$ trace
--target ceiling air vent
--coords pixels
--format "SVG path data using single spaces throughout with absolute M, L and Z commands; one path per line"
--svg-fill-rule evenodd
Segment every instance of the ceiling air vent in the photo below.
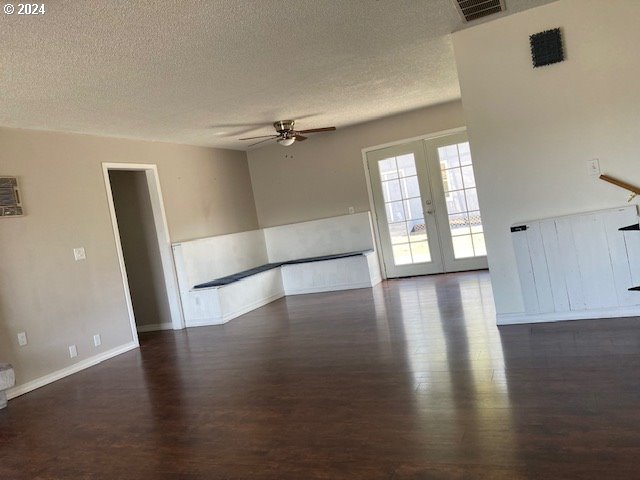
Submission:
M 459 12 L 465 21 L 469 22 L 486 16 L 501 12 L 505 10 L 504 0 L 453 0 Z

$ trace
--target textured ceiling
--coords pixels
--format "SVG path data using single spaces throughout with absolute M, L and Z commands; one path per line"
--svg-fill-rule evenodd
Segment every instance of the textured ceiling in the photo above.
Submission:
M 237 142 L 237 137 L 272 133 L 270 123 L 278 119 L 295 118 L 300 129 L 331 125 L 344 126 L 459 98 L 460 94 L 449 33 L 464 26 L 451 0 L 170 0 L 147 1 L 81 0 L 63 1 L 47 0 L 45 16 L 0 15 L 0 125 L 243 149 L 248 142 Z M 551 0 L 507 0 L 507 15 Z

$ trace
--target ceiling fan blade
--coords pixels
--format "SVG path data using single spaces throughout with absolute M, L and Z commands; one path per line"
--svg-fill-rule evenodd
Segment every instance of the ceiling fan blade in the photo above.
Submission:
M 308 137 L 300 135 L 299 134 L 297 131 L 296 134 L 294 136 L 297 142 L 298 141 L 303 141 L 307 139 Z
M 275 134 L 273 135 L 268 135 L 252 137 L 241 138 L 238 140 L 250 140 L 262 138 L 268 138 L 266 137 L 273 138 L 280 136 Z
M 246 147 L 252 147 L 259 144 L 272 140 L 273 140 L 277 137 L 280 137 L 276 135 L 277 136 L 273 136 L 275 137 L 265 139 L 249 145 Z
M 314 133 L 330 131 L 335 131 L 337 127 L 325 127 L 323 128 L 319 128 L 303 130 L 298 130 L 297 133 L 305 134 L 308 133 Z
M 218 124 L 212 124 L 205 127 L 211 129 L 224 128 L 228 128 L 251 127 L 265 127 L 269 125 L 268 121 L 258 123 L 240 123 Z

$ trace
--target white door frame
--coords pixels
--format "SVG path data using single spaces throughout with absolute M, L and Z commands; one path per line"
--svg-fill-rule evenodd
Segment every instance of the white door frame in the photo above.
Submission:
M 380 232 L 378 228 L 378 219 L 376 215 L 370 176 L 368 167 L 367 156 L 368 152 L 419 140 L 428 140 L 453 134 L 467 131 L 466 126 L 455 128 L 418 136 L 386 143 L 364 148 L 361 150 L 363 166 L 365 177 L 374 232 L 374 238 L 376 246 L 376 251 L 381 268 L 381 272 L 383 279 L 388 278 L 382 252 Z
M 138 344 L 138 335 L 133 308 L 117 219 L 109 175 L 109 171 L 135 171 L 144 172 L 147 180 L 162 266 L 165 286 L 168 298 L 173 330 L 185 329 L 185 324 L 179 292 L 176 272 L 173 257 L 162 193 L 156 164 L 112 163 L 102 163 L 104 179 L 110 214 L 125 296 L 134 341 Z

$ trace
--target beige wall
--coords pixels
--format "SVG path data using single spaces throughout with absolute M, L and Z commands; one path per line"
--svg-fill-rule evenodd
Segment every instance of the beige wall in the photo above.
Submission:
M 287 147 L 274 145 L 248 152 L 249 165 L 260 226 L 266 227 L 347 214 L 350 205 L 358 212 L 370 210 L 361 149 L 368 147 L 462 126 L 464 125 L 462 108 L 460 102 L 452 102 L 338 130 L 332 133 L 311 135 L 306 142 Z
M 0 359 L 14 364 L 19 385 L 131 341 L 131 335 L 108 207 L 101 162 L 156 163 L 159 169 L 171 239 L 177 241 L 197 237 L 255 229 L 257 223 L 246 158 L 243 152 L 77 135 L 1 128 L 0 133 L 0 174 L 19 176 L 26 217 L 0 219 Z M 71 249 L 81 246 L 86 247 L 87 261 L 75 262 Z M 27 331 L 29 346 L 18 347 L 16 333 Z M 71 344 L 77 344 L 78 357 L 70 360 L 67 348 Z M 93 348 L 92 335 L 102 334 L 102 347 Z
M 162 263 L 150 195 L 145 172 L 113 170 L 109 174 L 118 226 L 136 323 L 137 326 L 146 325 L 171 324 L 172 322 Z
M 515 313 L 524 311 L 509 228 L 515 222 L 624 205 L 627 198 L 626 192 L 587 175 L 586 161 L 599 157 L 602 171 L 640 185 L 640 94 L 638 90 L 640 63 L 637 47 L 640 43 L 640 2 L 633 0 L 606 2 L 599 0 L 564 0 L 455 33 L 453 37 L 467 126 L 470 139 L 486 238 L 493 287 L 498 313 Z M 565 42 L 566 62 L 540 68 L 532 69 L 528 35 L 554 27 L 562 27 Z

